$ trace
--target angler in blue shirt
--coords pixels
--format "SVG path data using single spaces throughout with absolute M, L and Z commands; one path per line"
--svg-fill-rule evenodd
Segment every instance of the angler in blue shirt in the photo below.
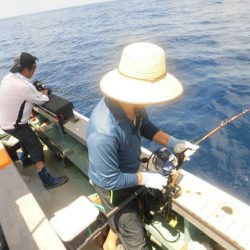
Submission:
M 133 43 L 124 48 L 120 63 L 119 68 L 111 71 L 103 77 L 100 84 L 101 90 L 105 97 L 100 101 L 92 113 L 89 121 L 87 133 L 87 140 L 89 156 L 89 176 L 105 208 L 106 212 L 110 212 L 113 208 L 130 196 L 141 186 L 162 190 L 167 183 L 167 178 L 158 173 L 146 172 L 139 172 L 141 149 L 141 136 L 154 141 L 162 145 L 168 145 L 176 154 L 185 151 L 185 155 L 186 161 L 199 147 L 185 140 L 180 140 L 173 137 L 162 131 L 150 121 L 145 108 L 150 105 L 166 102 L 174 99 L 183 93 L 183 88 L 180 82 L 173 76 L 166 71 L 165 54 L 161 48 L 151 43 Z M 112 243 L 112 239 L 116 239 L 114 235 L 118 236 L 125 249 L 133 250 L 142 249 L 151 249 L 139 216 L 137 202 L 134 200 L 123 208 L 118 211 L 115 215 L 109 218 L 109 224 L 112 230 L 104 248 L 109 249 L 111 244 L 115 250 L 115 243 Z
M 128 119 L 122 107 L 115 101 L 105 96 L 99 103 L 92 114 L 91 117 L 88 128 L 88 144 L 90 161 L 89 175 L 90 179 L 98 186 L 108 190 L 118 190 L 124 188 L 133 187 L 138 185 L 138 178 L 136 174 L 139 170 L 141 149 L 141 135 L 150 140 L 160 130 L 149 121 L 146 111 L 143 109 L 137 110 L 138 121 L 138 125 L 136 126 L 133 121 Z

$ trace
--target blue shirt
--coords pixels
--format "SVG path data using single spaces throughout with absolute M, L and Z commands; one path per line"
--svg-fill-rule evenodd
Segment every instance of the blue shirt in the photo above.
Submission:
M 139 117 L 136 125 L 128 119 L 124 111 L 117 102 L 106 97 L 105 96 L 98 104 L 92 113 L 88 124 L 87 133 L 87 141 L 89 156 L 89 177 L 95 185 L 108 190 L 116 190 L 131 187 L 137 185 L 137 176 L 135 173 L 138 171 L 140 163 L 141 145 L 141 135 L 150 140 L 159 130 L 156 126 L 151 123 L 145 110 L 143 109 L 138 110 Z

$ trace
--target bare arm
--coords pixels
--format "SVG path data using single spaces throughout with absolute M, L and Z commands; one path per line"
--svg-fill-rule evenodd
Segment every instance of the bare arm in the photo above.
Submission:
M 136 172 L 137 178 L 137 183 L 138 185 L 142 185 L 142 182 L 143 178 L 142 173 L 138 172 L 137 174 Z
M 170 135 L 169 135 L 161 130 L 157 132 L 153 137 L 153 141 L 159 144 L 163 145 L 167 145 L 168 142 L 170 138 Z

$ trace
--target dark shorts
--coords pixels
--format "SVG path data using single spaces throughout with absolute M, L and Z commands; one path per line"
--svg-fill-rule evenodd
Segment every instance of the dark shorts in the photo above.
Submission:
M 21 124 L 16 128 L 12 130 L 3 130 L 7 133 L 12 135 L 18 139 L 20 144 L 25 151 L 27 151 L 30 156 L 30 157 L 34 164 L 35 163 L 40 161 L 44 161 L 44 157 L 42 144 L 41 143 L 36 135 L 32 130 L 28 124 Z
M 146 235 L 146 233 L 139 215 L 139 209 L 137 200 L 133 200 L 126 206 L 120 210 L 108 219 L 109 225 L 113 231 L 117 233 L 122 243 L 124 248 L 128 250 L 147 250 L 152 249 L 149 240 Z M 131 195 L 138 189 L 137 187 L 114 191 L 109 191 L 94 185 L 95 189 L 98 194 L 107 213 L 111 211 L 112 209 Z

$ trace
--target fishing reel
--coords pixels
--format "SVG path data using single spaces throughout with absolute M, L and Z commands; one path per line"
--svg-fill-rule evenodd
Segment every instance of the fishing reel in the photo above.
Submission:
M 167 178 L 167 184 L 162 191 L 155 189 L 148 189 L 148 193 L 151 198 L 155 200 L 153 207 L 151 209 L 158 213 L 164 215 L 168 214 L 170 209 L 169 206 L 171 206 L 171 202 L 174 197 L 181 192 L 181 188 L 175 183 L 177 177 L 184 160 L 184 152 L 177 154 L 173 153 L 165 146 L 158 149 L 152 153 L 148 160 L 147 165 L 147 169 L 149 168 L 155 171 L 158 172 Z
M 164 146 L 165 147 L 160 148 L 153 153 L 150 158 L 152 159 L 152 162 L 154 169 L 164 176 L 168 176 L 178 167 L 179 163 L 178 159 L 168 148 Z
M 33 82 L 33 84 L 38 91 L 40 92 L 44 90 L 48 90 L 48 93 L 49 95 L 52 91 L 52 89 L 48 87 L 47 86 L 43 81 L 41 81 L 37 80 Z
M 150 167 L 150 170 L 156 171 L 166 177 L 169 177 L 179 170 L 183 164 L 185 156 L 185 154 L 184 154 L 186 150 L 180 153 L 176 153 L 176 154 L 173 153 L 165 146 L 158 149 L 150 155 L 150 156 L 147 160 L 147 171 Z

